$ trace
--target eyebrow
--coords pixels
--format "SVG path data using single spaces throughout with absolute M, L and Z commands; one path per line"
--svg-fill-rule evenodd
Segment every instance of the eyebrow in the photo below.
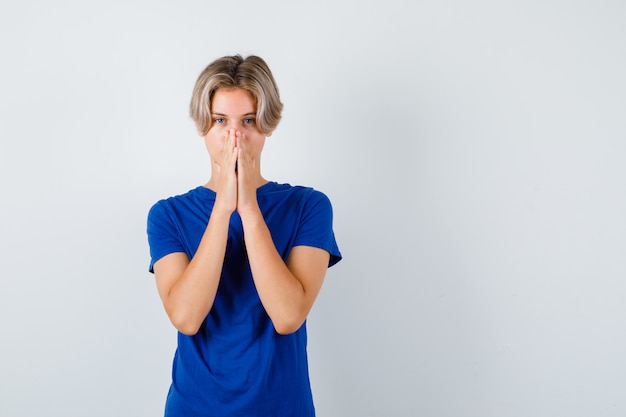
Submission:
M 256 116 L 256 113 L 252 112 L 250 112 L 243 115 L 241 116 L 243 117 L 252 116 Z M 215 116 L 226 116 L 228 115 L 216 112 L 212 112 L 211 114 Z

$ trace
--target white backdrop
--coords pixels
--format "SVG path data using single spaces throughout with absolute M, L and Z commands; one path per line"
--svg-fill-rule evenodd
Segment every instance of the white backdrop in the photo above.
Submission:
M 626 4 L 619 1 L 328 1 L 69 1 L 0 1 L 0 185 L 2 191 L 0 225 L 1 272 L 0 301 L 0 416 L 161 416 L 176 336 L 162 309 L 148 265 L 145 220 L 148 208 L 158 199 L 192 189 L 208 180 L 208 156 L 186 112 L 195 77 L 209 61 L 226 54 L 258 54 L 267 60 L 279 84 L 285 108 L 283 121 L 266 145 L 263 164 L 266 176 L 273 180 L 314 186 L 329 195 L 335 207 L 335 232 L 345 259 L 331 270 L 309 320 L 311 377 L 319 416 L 622 416 L 626 414 L 626 281 Z

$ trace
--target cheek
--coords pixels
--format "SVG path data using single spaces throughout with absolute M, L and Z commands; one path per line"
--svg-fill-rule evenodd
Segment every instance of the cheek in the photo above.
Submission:
M 227 130 L 225 124 L 221 124 L 213 123 L 210 128 L 208 132 L 208 135 L 215 136 L 213 137 L 223 135 L 223 133 Z
M 256 154 L 260 154 L 262 152 L 264 145 L 265 139 L 262 137 L 257 137 L 259 138 L 254 138 L 249 144 L 250 151 Z
M 208 143 L 217 143 L 221 144 L 227 135 L 227 130 L 224 125 L 220 125 L 214 124 L 208 132 L 204 139 Z
M 212 156 L 216 154 L 222 150 L 223 146 L 223 135 L 216 132 L 210 131 L 204 138 L 205 145 L 208 151 Z

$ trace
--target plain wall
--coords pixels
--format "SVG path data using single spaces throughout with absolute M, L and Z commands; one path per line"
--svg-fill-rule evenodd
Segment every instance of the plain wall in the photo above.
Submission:
M 186 110 L 196 76 L 212 60 L 225 54 L 258 54 L 267 60 L 278 82 L 285 107 L 283 120 L 266 145 L 262 170 L 272 180 L 313 186 L 325 192 L 334 203 L 336 235 L 345 259 L 331 270 L 308 322 L 311 376 L 318 416 L 626 416 L 626 255 L 626 4 L 619 1 L 312 1 L 27 1 L 0 0 L 0 274 L 0 416 L 161 416 L 168 386 L 176 335 L 164 312 L 150 274 L 145 222 L 148 209 L 158 199 L 187 191 L 209 179 L 209 158 Z

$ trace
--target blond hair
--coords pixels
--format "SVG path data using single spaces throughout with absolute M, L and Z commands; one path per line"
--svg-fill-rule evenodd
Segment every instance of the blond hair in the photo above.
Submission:
M 212 126 L 211 107 L 212 100 L 216 91 L 221 88 L 241 88 L 251 93 L 256 103 L 256 123 L 259 130 L 265 134 L 270 134 L 276 127 L 280 120 L 283 107 L 277 86 L 270 69 L 262 58 L 252 55 L 244 59 L 239 55 L 225 56 L 214 61 L 205 68 L 199 76 L 194 87 L 190 105 L 190 116 L 194 120 L 199 133 L 204 136 Z

